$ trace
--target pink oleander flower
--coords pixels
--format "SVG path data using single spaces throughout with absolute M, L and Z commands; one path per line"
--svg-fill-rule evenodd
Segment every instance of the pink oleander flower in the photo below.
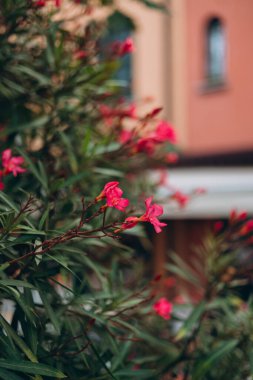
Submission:
M 160 169 L 159 174 L 159 179 L 157 185 L 160 186 L 165 186 L 165 187 L 167 186 L 168 176 L 167 169 Z
M 146 118 L 153 118 L 162 111 L 163 108 L 162 107 L 158 107 L 156 108 L 155 108 L 150 112 L 147 114 Z
M 107 206 L 116 208 L 117 209 L 124 212 L 126 207 L 129 205 L 129 200 L 125 198 L 121 198 L 113 195 L 114 194 L 109 194 L 107 197 Z
M 230 216 L 229 220 L 231 224 L 234 223 L 240 222 L 244 221 L 247 217 L 248 215 L 246 211 L 243 211 L 239 212 L 235 209 L 233 209 L 232 211 L 231 209 Z
M 219 233 L 223 228 L 224 226 L 224 222 L 220 221 L 216 221 L 214 224 L 214 231 L 215 233 Z
M 73 54 L 73 58 L 76 60 L 81 60 L 87 57 L 88 55 L 88 53 L 86 51 L 82 50 L 76 50 Z
M 179 191 L 176 191 L 171 197 L 171 199 L 175 200 L 181 208 L 185 207 L 189 201 L 190 200 L 189 196 L 188 196 L 184 194 Z
M 61 5 L 61 0 L 39 0 L 35 1 L 35 6 L 40 7 L 44 7 L 48 1 L 54 1 L 54 5 L 57 7 L 60 7 Z
M 154 132 L 151 133 L 146 136 L 139 139 L 136 144 L 135 149 L 138 152 L 143 152 L 149 155 L 153 154 L 157 145 L 161 144 L 164 142 L 168 141 L 172 143 L 175 143 L 176 139 L 174 130 L 173 129 L 170 125 L 170 124 L 165 121 L 161 121 L 157 126 Z
M 132 140 L 134 133 L 131 131 L 123 129 L 120 133 L 118 137 L 118 141 L 122 144 L 125 144 Z
M 129 229 L 134 227 L 140 222 L 149 222 L 153 225 L 156 232 L 156 233 L 160 233 L 162 231 L 161 227 L 163 227 L 167 225 L 166 223 L 163 223 L 158 220 L 157 217 L 162 215 L 163 214 L 163 210 L 162 206 L 155 204 L 151 205 L 153 197 L 150 197 L 145 200 L 146 207 L 146 211 L 141 217 L 131 216 L 125 219 L 125 220 L 120 227 L 120 228 L 114 232 L 118 232 L 122 230 Z
M 4 188 L 4 184 L 2 180 L 3 176 L 3 172 L 4 171 L 0 170 L 0 190 L 1 192 Z
M 155 149 L 156 143 L 153 137 L 147 137 L 145 138 L 140 138 L 137 142 L 135 148 L 136 152 L 143 152 L 150 156 L 154 153 Z
M 102 117 L 107 125 L 110 126 L 112 125 L 115 115 L 114 114 L 114 110 L 106 105 L 104 104 L 100 104 L 99 109 L 100 112 Z
M 167 141 L 174 143 L 176 142 L 176 136 L 175 132 L 173 128 L 168 122 L 164 121 L 160 121 L 156 128 L 155 132 L 154 133 L 154 138 L 156 141 L 161 143 Z
M 101 193 L 96 197 L 96 201 L 98 201 L 102 199 L 108 197 L 106 196 L 112 192 L 112 191 L 116 192 L 118 196 L 121 196 L 123 193 L 123 191 L 119 188 L 118 187 L 119 182 L 115 181 L 110 181 L 112 182 L 108 182 L 104 187 Z
M 132 38 L 129 37 L 127 38 L 123 41 L 121 45 L 121 49 L 120 52 L 119 52 L 121 56 L 127 54 L 132 53 L 134 50 L 134 44 Z
M 132 53 L 134 50 L 134 46 L 132 38 L 128 37 L 123 41 L 115 41 L 112 45 L 112 52 L 117 56 L 121 57 L 125 55 L 126 54 Z
M 168 163 L 176 163 L 179 159 L 179 158 L 178 154 L 174 152 L 169 152 L 171 153 L 167 153 L 165 157 L 165 161 Z
M 139 217 L 140 221 L 145 221 L 149 222 L 153 225 L 156 232 L 158 233 L 162 231 L 161 227 L 163 227 L 167 225 L 166 223 L 163 223 L 158 220 L 157 217 L 161 216 L 163 213 L 163 207 L 154 203 L 152 206 L 152 203 L 153 197 L 151 196 L 145 200 L 146 210 L 145 214 L 143 214 L 140 218 Z
M 193 193 L 196 195 L 202 195 L 207 193 L 207 190 L 205 188 L 199 187 L 195 189 Z
M 122 119 L 125 118 L 136 119 L 136 106 L 135 104 L 131 104 L 127 105 L 124 107 L 121 106 L 117 108 L 112 108 L 104 104 L 99 105 L 99 110 L 107 125 L 111 126 L 113 122 L 114 118 L 118 118 Z
M 96 202 L 100 201 L 101 199 L 106 198 L 106 205 L 109 207 L 113 207 L 121 211 L 125 211 L 125 209 L 129 204 L 129 200 L 121 197 L 123 193 L 123 192 L 118 186 L 119 182 L 115 181 L 113 181 L 107 183 L 101 193 L 95 199 Z
M 133 216 L 134 217 L 129 217 L 125 219 L 125 220 L 121 226 L 116 232 L 127 229 L 130 229 L 134 227 L 140 222 L 140 218 Z
M 24 162 L 24 158 L 20 156 L 15 156 L 17 157 L 12 156 L 12 154 L 11 149 L 7 149 L 2 152 L 2 165 L 4 169 L 3 171 L 3 175 L 7 175 L 7 174 L 11 173 L 15 176 L 17 176 L 18 173 L 22 173 L 26 171 L 27 170 L 23 168 L 19 165 L 22 165 Z
M 239 233 L 241 234 L 239 235 L 244 235 L 248 234 L 253 231 L 253 219 L 251 219 L 249 220 L 243 224 L 243 226 L 241 228 Z
M 164 285 L 168 288 L 173 288 L 176 284 L 176 279 L 173 277 L 167 277 L 166 279 L 165 277 L 163 284 L 164 282 Z
M 130 104 L 126 107 L 121 110 L 120 116 L 122 117 L 126 117 L 134 119 L 136 119 L 137 115 L 136 114 L 136 105 L 133 103 Z
M 44 7 L 46 4 L 46 0 L 38 0 L 36 1 L 35 2 L 35 6 L 40 7 Z
M 157 315 L 161 316 L 163 319 L 168 320 L 171 318 L 171 314 L 173 309 L 173 304 L 170 302 L 164 297 L 162 297 L 153 305 L 153 309 Z

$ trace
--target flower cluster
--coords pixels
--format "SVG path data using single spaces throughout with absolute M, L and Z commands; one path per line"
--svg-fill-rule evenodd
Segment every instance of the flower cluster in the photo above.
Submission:
M 119 232 L 128 229 L 132 228 L 140 222 L 150 222 L 154 227 L 154 228 L 157 233 L 161 232 L 161 228 L 168 224 L 159 221 L 158 217 L 163 214 L 163 210 L 162 206 L 156 204 L 152 204 L 153 197 L 150 197 L 145 200 L 146 210 L 144 214 L 138 217 L 134 216 L 127 217 L 125 220 L 115 232 Z M 96 203 L 103 199 L 107 200 L 106 201 L 106 205 L 102 208 L 108 207 L 112 207 L 124 212 L 126 208 L 129 204 L 129 200 L 125 198 L 122 198 L 123 192 L 118 186 L 120 182 L 114 181 L 106 184 L 101 192 L 95 199 Z
M 161 227 L 164 227 L 168 224 L 159 221 L 158 217 L 162 215 L 163 214 L 163 210 L 162 206 L 156 204 L 152 204 L 153 197 L 150 197 L 145 200 L 146 210 L 146 211 L 141 217 L 131 216 L 127 218 L 126 218 L 120 228 L 123 230 L 131 228 L 135 226 L 140 222 L 149 222 L 153 225 L 156 232 L 157 233 L 161 232 L 162 231 Z
M 111 207 L 113 207 L 121 211 L 125 211 L 125 209 L 129 204 L 129 200 L 124 198 L 122 198 L 123 191 L 118 187 L 119 183 L 120 182 L 113 181 L 115 182 L 108 182 L 104 187 L 104 188 L 100 194 L 95 199 L 96 202 L 100 201 L 100 200 L 105 198 L 106 200 L 106 206 Z
M 229 216 L 229 220 L 230 224 L 234 224 L 236 223 L 245 221 L 247 219 L 248 215 L 246 211 L 242 211 L 238 212 L 236 209 L 232 209 Z
M 161 316 L 163 319 L 168 320 L 171 318 L 171 314 L 173 309 L 173 304 L 168 301 L 165 297 L 161 297 L 153 306 L 153 309 L 157 315 Z
M 168 122 L 164 121 L 160 121 L 157 125 L 154 131 L 139 139 L 138 139 L 135 147 L 137 152 L 143 152 L 149 155 L 153 154 L 156 146 L 165 142 L 169 142 L 173 144 L 176 142 L 176 137 L 175 132 L 173 128 Z
M 2 165 L 3 169 L 0 170 L 0 190 L 4 189 L 3 177 L 6 176 L 11 173 L 16 177 L 19 173 L 23 173 L 27 170 L 20 166 L 24 163 L 24 161 L 23 157 L 19 156 L 12 156 L 12 154 L 11 149 L 7 149 L 2 152 Z
M 189 202 L 190 201 L 190 197 L 189 196 L 185 194 L 180 191 L 176 190 L 174 194 L 172 194 L 171 199 L 176 201 L 178 204 L 180 208 L 184 208 Z
M 49 1 L 53 1 L 55 6 L 58 7 L 62 6 L 61 5 L 61 0 L 36 0 L 35 2 L 35 6 L 39 7 L 43 7 L 46 6 L 47 2 Z
M 120 144 L 128 148 L 130 155 L 133 155 L 137 153 L 144 153 L 151 157 L 155 152 L 157 147 L 166 142 L 173 144 L 176 142 L 176 136 L 174 128 L 167 121 L 156 119 L 157 115 L 161 112 L 162 108 L 160 107 L 155 108 L 143 117 L 137 117 L 136 105 L 132 103 L 128 105 L 124 105 L 122 103 L 113 108 L 105 104 L 100 104 L 99 109 L 98 109 L 103 120 L 107 126 L 113 127 L 117 128 L 117 139 Z M 113 57 L 121 57 L 134 51 L 134 45 L 131 38 L 127 38 L 123 41 L 116 41 L 112 44 L 111 49 Z M 164 158 L 166 162 L 173 163 L 177 161 L 177 154 L 172 155 L 166 154 Z M 123 122 L 126 119 L 131 119 L 135 122 L 129 129 L 129 125 L 124 125 Z M 82 59 L 85 55 L 84 53 L 78 51 L 76 55 L 77 59 Z M 150 122 L 154 125 L 150 129 Z
M 253 229 L 253 219 L 249 219 L 247 211 L 239 211 L 233 208 L 230 213 L 229 218 L 228 225 L 223 221 L 218 220 L 214 223 L 213 228 L 214 234 L 218 234 L 222 233 L 226 231 L 227 239 L 231 239 L 232 241 L 236 241 L 236 239 L 241 238 L 244 242 L 252 244 L 253 240 L 253 235 L 252 237 Z
M 134 47 L 133 40 L 129 37 L 122 41 L 116 41 L 112 44 L 111 48 L 113 55 L 115 55 L 117 57 L 121 57 L 134 51 Z
M 135 129 L 120 128 L 120 131 L 118 135 L 118 142 L 128 148 L 131 154 L 142 153 L 152 156 L 155 152 L 157 147 L 161 146 L 163 143 L 167 143 L 174 144 L 176 141 L 176 136 L 175 131 L 170 123 L 166 121 L 162 120 L 155 123 L 155 127 L 152 131 L 145 127 L 149 126 L 144 121 L 143 126 L 134 128 Z M 128 111 L 128 113 L 122 114 L 120 115 L 123 117 L 133 118 L 137 119 L 136 113 L 130 112 L 134 109 L 132 104 L 131 107 Z M 177 155 L 175 154 L 171 156 L 165 155 L 166 162 L 177 162 Z M 106 115 L 104 111 L 103 117 L 107 120 L 113 115 L 111 114 Z M 153 123 L 155 122 L 153 119 Z M 114 114 L 115 116 L 115 109 Z
M 102 117 L 105 122 L 107 126 L 112 126 L 115 121 L 120 121 L 124 118 L 136 119 L 136 107 L 133 103 L 126 106 L 122 106 L 115 108 L 109 107 L 108 105 L 102 104 L 99 106 L 99 110 Z
M 238 212 L 236 209 L 232 209 L 230 213 L 229 223 L 233 226 L 234 225 L 239 224 L 240 228 L 239 229 L 239 235 L 243 236 L 248 234 L 252 232 L 253 230 L 253 219 L 246 219 L 248 218 L 248 214 L 246 211 L 242 211 Z

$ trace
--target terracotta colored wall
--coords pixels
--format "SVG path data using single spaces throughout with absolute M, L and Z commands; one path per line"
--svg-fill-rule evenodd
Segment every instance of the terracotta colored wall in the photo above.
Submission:
M 152 105 L 148 104 L 148 111 L 151 107 L 158 106 L 163 106 L 165 102 L 165 95 L 164 82 L 166 74 L 166 56 L 165 51 L 166 47 L 164 38 L 162 38 L 167 16 L 160 12 L 155 11 L 136 2 L 127 0 L 117 0 L 117 4 L 122 11 L 133 19 L 137 28 L 134 37 L 134 41 L 136 50 L 133 54 L 133 88 L 136 101 L 149 97 L 154 99 L 154 103 Z
M 185 0 L 186 14 L 186 29 L 185 33 L 187 54 L 186 64 L 187 68 L 185 88 L 187 101 L 186 114 L 187 141 L 186 148 L 189 152 L 200 153 L 221 152 L 253 148 L 253 44 L 252 40 L 253 34 L 253 0 Z M 204 26 L 207 19 L 213 16 L 220 17 L 224 23 L 227 46 L 226 58 L 227 62 L 227 79 L 225 89 L 208 92 L 203 92 L 204 78 Z

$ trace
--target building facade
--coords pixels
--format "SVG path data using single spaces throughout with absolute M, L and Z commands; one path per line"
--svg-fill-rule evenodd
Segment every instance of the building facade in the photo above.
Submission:
M 253 148 L 253 114 L 252 110 L 253 88 L 253 54 L 251 46 L 251 37 L 253 33 L 253 0 L 170 0 L 169 5 L 169 11 L 166 15 L 146 8 L 138 4 L 120 2 L 122 9 L 136 20 L 137 30 L 135 34 L 136 52 L 134 59 L 134 91 L 136 98 L 142 98 L 150 95 L 155 98 L 158 105 L 163 105 L 165 114 L 175 125 L 179 135 L 179 145 L 186 154 L 211 154 L 249 150 Z
M 156 106 L 164 105 L 164 116 L 174 124 L 178 135 L 178 144 L 184 156 L 183 163 L 168 172 L 168 180 L 173 182 L 174 186 L 182 184 L 182 191 L 192 190 L 196 187 L 206 187 L 207 193 L 194 199 L 186 209 L 176 210 L 165 205 L 166 216 L 169 225 L 168 229 L 155 237 L 155 261 L 154 265 L 156 273 L 162 273 L 168 249 L 172 249 L 180 253 L 188 261 L 194 257 L 193 246 L 197 244 L 206 232 L 211 230 L 215 220 L 226 220 L 231 209 L 246 210 L 253 215 L 253 109 L 252 105 L 253 95 L 253 51 L 251 45 L 251 37 L 253 33 L 253 0 L 170 0 L 168 14 L 163 14 L 136 4 L 120 1 L 123 10 L 136 20 L 137 28 L 135 35 L 136 52 L 133 57 L 133 91 L 137 100 L 150 95 L 155 98 Z

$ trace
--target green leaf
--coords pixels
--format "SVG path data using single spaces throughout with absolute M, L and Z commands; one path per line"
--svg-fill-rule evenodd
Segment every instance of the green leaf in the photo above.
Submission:
M 15 204 L 5 193 L 1 191 L 0 194 L 0 199 L 13 210 L 18 213 L 19 211 L 18 207 Z
M 57 334 L 59 334 L 61 329 L 60 325 L 58 321 L 57 314 L 56 316 L 55 312 L 51 306 L 49 302 L 46 294 L 44 294 L 40 289 L 39 293 L 41 297 L 43 304 L 46 310 L 47 314 L 56 330 Z
M 128 354 L 132 343 L 131 344 L 130 340 L 119 346 L 118 352 L 113 361 L 112 366 L 112 370 L 114 371 L 119 367 L 120 367 L 124 359 Z
M 206 305 L 207 304 L 203 301 L 196 307 L 195 307 L 190 315 L 185 321 L 183 325 L 178 332 L 176 336 L 176 340 L 180 340 L 181 339 L 190 333 L 196 324 L 199 320 L 205 309 Z
M 15 65 L 17 66 L 13 66 L 9 71 L 14 72 L 18 71 L 27 75 L 35 79 L 42 85 L 46 85 L 50 84 L 50 82 L 49 78 L 34 70 L 29 67 L 21 65 Z
M 56 190 L 60 188 L 66 187 L 70 187 L 71 186 L 77 182 L 82 180 L 84 178 L 88 176 L 87 173 L 88 172 L 81 172 L 77 174 L 69 177 L 67 180 L 59 180 L 58 182 L 54 182 L 54 183 L 52 186 L 52 188 Z
M 38 363 L 34 363 L 26 361 L 13 362 L 8 360 L 0 359 L 0 368 L 3 368 L 24 373 L 35 375 L 42 375 L 50 377 L 54 377 L 58 379 L 64 378 L 66 377 L 62 372 L 47 365 Z
M 29 359 L 34 363 L 38 361 L 36 357 L 25 343 L 16 333 L 3 317 L 0 314 L 0 323 L 5 331 L 7 335 L 9 335 L 13 340 L 16 344 L 23 352 L 27 357 Z M 5 368 L 9 368 L 7 367 L 2 367 Z M 1 364 L 0 366 L 1 368 Z
M 31 121 L 23 124 L 19 124 L 15 126 L 11 126 L 10 128 L 4 128 L 4 130 L 0 132 L 0 136 L 11 134 L 14 132 L 19 131 L 26 129 L 30 129 L 39 128 L 43 126 L 50 120 L 49 116 L 47 116 L 43 115 L 43 116 L 36 118 L 38 119 L 34 119 Z
M 29 157 L 23 150 L 19 149 L 18 148 L 19 153 L 24 157 L 25 161 L 29 166 L 29 169 L 38 180 L 46 191 L 48 191 L 48 185 L 47 178 L 45 172 L 45 170 L 41 162 L 39 160 L 38 165 L 38 167 L 35 165 Z
M 50 210 L 50 207 L 48 206 L 42 215 L 40 219 L 40 221 L 38 227 L 39 230 L 43 229 L 44 223 L 45 225 L 48 218 Z
M 174 253 L 172 253 L 170 257 L 171 257 L 175 264 L 170 264 L 166 265 L 166 268 L 170 271 L 184 279 L 194 284 L 195 285 L 199 286 L 200 284 L 199 280 L 196 274 L 193 270 L 178 254 Z
M 75 155 L 71 141 L 67 135 L 63 132 L 59 132 L 61 139 L 66 148 L 68 156 L 68 160 L 71 168 L 75 175 L 78 171 L 78 164 L 77 159 Z
M 154 379 L 155 370 L 144 369 L 140 369 L 134 370 L 131 368 L 129 370 L 125 369 L 120 370 L 115 373 L 116 376 L 120 376 L 120 378 L 133 379 L 135 378 L 140 379 L 147 379 L 149 378 Z
M 208 370 L 216 364 L 222 357 L 230 352 L 237 346 L 238 342 L 238 340 L 234 339 L 229 341 L 221 343 L 218 348 L 217 348 L 211 352 L 209 352 L 207 357 L 206 358 L 201 360 L 197 365 L 193 373 L 192 380 L 202 380 L 204 375 L 208 372 Z
M 99 168 L 97 167 L 93 169 L 93 172 L 97 174 L 101 174 L 107 177 L 124 177 L 124 173 L 121 172 L 121 171 L 109 168 Z
M 3 279 L 5 280 L 0 280 L 0 286 L 9 286 L 22 287 L 31 288 L 35 288 L 35 286 L 27 282 L 19 280 L 7 279 Z
M 2 369 L 0 369 L 0 379 L 5 380 L 24 380 L 19 376 L 17 375 L 12 373 L 12 372 Z
M 251 375 L 253 375 L 253 349 L 252 347 L 248 347 L 248 354 L 249 358 L 250 370 Z
M 0 266 L 0 272 L 3 271 L 11 265 L 9 263 L 5 263 L 1 265 Z

